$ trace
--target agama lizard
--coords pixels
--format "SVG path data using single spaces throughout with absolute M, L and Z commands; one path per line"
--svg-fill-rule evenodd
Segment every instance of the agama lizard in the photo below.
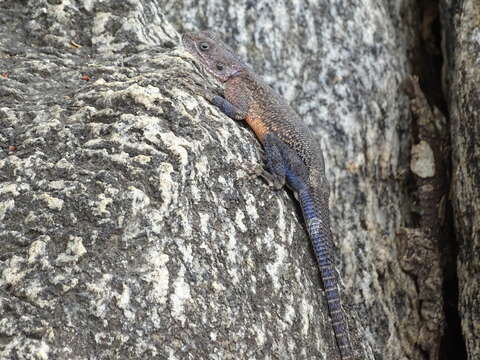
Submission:
M 329 311 L 336 340 L 342 360 L 352 359 L 353 353 L 346 321 L 341 304 L 337 276 L 332 258 L 330 225 L 328 204 L 329 188 L 325 174 L 323 155 L 317 143 L 299 117 L 280 95 L 260 79 L 233 51 L 230 47 L 218 39 L 214 33 L 208 32 L 185 33 L 182 38 L 185 47 L 201 64 L 223 84 L 224 97 L 205 91 L 203 95 L 223 112 L 233 119 L 246 121 L 264 147 L 266 158 L 266 170 L 262 175 L 275 187 L 280 188 L 286 183 L 294 192 L 300 204 L 319 267 L 327 298 Z

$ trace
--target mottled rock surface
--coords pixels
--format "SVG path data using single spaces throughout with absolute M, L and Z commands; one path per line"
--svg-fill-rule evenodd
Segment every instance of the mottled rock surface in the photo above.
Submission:
M 459 305 L 461 324 L 469 359 L 480 359 L 480 190 L 480 62 L 480 23 L 479 19 L 480 3 L 474 0 L 456 1 L 442 0 L 442 8 L 446 56 L 445 75 L 445 89 L 450 109 L 451 121 L 450 129 L 452 144 L 452 201 L 455 213 L 455 222 L 459 252 L 457 263 L 459 286 Z
M 409 101 L 399 86 L 411 69 L 407 53 L 413 45 L 414 1 L 277 1 L 274 6 L 266 1 L 182 1 L 8 0 L 0 3 L 0 141 L 4 149 L 0 154 L 0 357 L 27 359 L 117 358 L 280 359 L 338 359 L 338 355 L 314 258 L 295 201 L 287 191 L 273 192 L 260 180 L 249 178 L 241 166 L 261 161 L 261 148 L 247 127 L 231 121 L 190 90 L 193 83 L 214 87 L 194 66 L 190 57 L 180 49 L 178 31 L 208 28 L 217 30 L 290 102 L 316 134 L 324 149 L 331 189 L 332 220 L 339 269 L 345 286 L 344 297 L 359 359 L 424 359 L 429 350 L 421 302 L 430 293 L 419 288 L 411 267 L 422 263 L 422 258 L 405 258 L 405 239 L 397 233 L 411 222 L 405 206 L 405 186 L 401 178 L 410 165 L 409 152 L 411 142 Z M 422 276 L 435 282 L 438 271 L 430 269 Z M 17 149 L 6 150 L 14 132 Z

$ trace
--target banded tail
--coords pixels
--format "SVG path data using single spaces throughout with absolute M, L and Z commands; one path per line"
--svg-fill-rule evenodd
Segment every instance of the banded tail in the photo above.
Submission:
M 311 189 L 306 189 L 299 191 L 299 199 L 306 223 L 308 231 L 314 250 L 320 271 L 321 277 L 326 293 L 329 311 L 336 340 L 341 356 L 341 360 L 351 360 L 353 355 L 348 332 L 348 328 L 341 304 L 337 278 L 333 263 L 329 240 L 330 232 L 329 219 L 321 216 L 319 204 L 314 201 Z M 328 212 L 326 214 L 328 218 Z

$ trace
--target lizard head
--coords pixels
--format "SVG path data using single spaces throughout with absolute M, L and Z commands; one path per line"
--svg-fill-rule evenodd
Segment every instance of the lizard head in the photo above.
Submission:
M 248 67 L 237 56 L 230 47 L 221 41 L 214 33 L 206 31 L 200 32 L 193 32 L 182 34 L 182 41 L 186 49 L 198 60 L 203 64 L 208 71 L 221 81 L 225 82 L 229 79 L 237 75 Z

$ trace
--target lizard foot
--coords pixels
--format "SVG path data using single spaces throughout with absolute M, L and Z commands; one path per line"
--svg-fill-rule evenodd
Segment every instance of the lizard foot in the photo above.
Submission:
M 242 166 L 245 171 L 249 174 L 251 178 L 261 177 L 263 179 L 267 182 L 268 186 L 275 190 L 281 190 L 285 185 L 285 177 L 278 175 L 272 173 L 266 170 L 263 165 L 259 164 L 251 164 Z

